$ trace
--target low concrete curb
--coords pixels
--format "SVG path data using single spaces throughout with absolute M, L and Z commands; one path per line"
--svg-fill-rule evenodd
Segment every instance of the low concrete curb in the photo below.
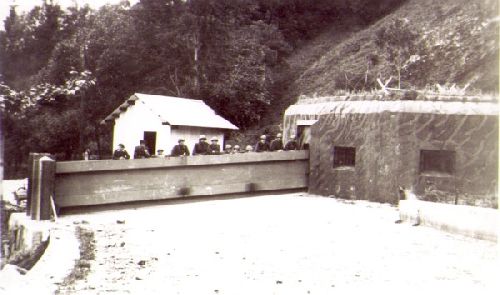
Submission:
M 498 242 L 499 230 L 500 213 L 497 209 L 477 207 L 464 205 L 455 205 L 414 200 L 403 200 L 399 202 L 400 219 L 404 221 L 408 221 L 436 228 L 448 232 L 460 234 L 479 239 L 488 240 Z
M 10 254 L 12 256 L 23 253 L 30 253 L 36 250 L 35 248 L 39 246 L 41 243 L 46 242 L 49 238 L 50 229 L 52 225 L 50 221 L 39 221 L 33 220 L 23 212 L 21 213 L 11 213 L 8 223 L 8 231 L 12 234 Z
M 62 224 L 64 223 L 45 221 L 33 221 L 29 217 L 25 218 L 20 215 L 13 218 L 12 222 L 18 225 L 22 224 L 26 231 L 26 235 L 24 241 L 31 241 L 30 237 L 35 233 L 43 232 L 43 236 L 50 236 L 50 241 L 44 253 L 36 264 L 23 276 L 17 271 L 15 266 L 7 265 L 0 272 L 0 294 L 54 294 L 58 287 L 74 267 L 76 261 L 79 257 L 79 242 L 75 234 L 75 230 L 74 226 Z

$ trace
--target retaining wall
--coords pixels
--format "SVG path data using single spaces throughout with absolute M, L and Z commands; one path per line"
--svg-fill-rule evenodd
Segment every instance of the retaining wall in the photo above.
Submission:
M 422 225 L 430 226 L 448 232 L 460 234 L 475 238 L 493 241 L 497 241 L 500 228 L 500 213 L 497 209 L 476 207 L 464 205 L 455 205 L 414 200 L 403 200 L 399 201 L 400 219 L 406 221 L 418 222 Z
M 130 160 L 112 160 L 57 162 L 55 180 L 55 202 L 58 207 L 64 207 L 106 204 L 139 201 L 156 200 L 194 196 L 206 196 L 236 193 L 298 189 L 306 189 L 308 185 L 309 156 L 307 151 L 287 151 L 285 152 L 259 153 L 249 153 L 207 156 L 172 157 Z

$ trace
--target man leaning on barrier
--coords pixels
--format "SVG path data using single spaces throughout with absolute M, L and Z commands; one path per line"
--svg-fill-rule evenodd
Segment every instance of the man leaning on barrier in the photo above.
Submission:
M 148 150 L 146 147 L 145 141 L 144 140 L 140 140 L 140 145 L 135 147 L 134 154 L 134 159 L 137 159 L 150 158 L 150 155 Z
M 130 155 L 128 153 L 125 149 L 125 146 L 122 144 L 118 144 L 118 148 L 114 151 L 112 159 L 115 160 L 117 160 L 130 159 Z
M 260 138 L 260 140 L 256 143 L 254 151 L 257 152 L 265 152 L 270 150 L 269 144 L 266 141 L 266 135 L 261 135 Z
M 296 141 L 295 136 L 291 136 L 290 140 L 287 143 L 284 148 L 285 151 L 292 150 L 296 150 L 298 149 L 298 145 Z
M 221 149 L 219 144 L 218 143 L 218 139 L 215 137 L 214 136 L 211 140 L 211 143 L 209 147 L 210 153 L 210 154 L 215 155 L 219 155 L 221 153 Z
M 231 154 L 233 153 L 233 149 L 231 145 L 227 144 L 226 146 L 225 144 L 224 154 Z
M 178 144 L 174 146 L 171 152 L 171 156 L 177 157 L 178 156 L 189 156 L 190 154 L 188 147 L 185 144 L 185 140 L 183 139 L 179 139 L 178 142 Z
M 270 151 L 281 151 L 283 150 L 283 146 L 282 135 L 283 134 L 279 133 L 275 136 L 277 137 L 271 142 L 270 147 Z
M 205 155 L 209 154 L 210 150 L 210 146 L 209 145 L 206 141 L 206 136 L 204 135 L 200 135 L 199 142 L 194 145 L 193 152 L 192 154 L 195 155 Z

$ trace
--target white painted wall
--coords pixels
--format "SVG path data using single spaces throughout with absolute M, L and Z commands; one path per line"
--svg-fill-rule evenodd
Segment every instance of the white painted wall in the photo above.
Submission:
M 126 149 L 133 159 L 134 147 L 139 145 L 139 141 L 143 139 L 144 131 L 152 131 L 157 133 L 156 142 L 156 150 L 163 149 L 165 155 L 169 155 L 174 145 L 176 145 L 180 137 L 184 138 L 191 154 L 195 143 L 197 143 L 201 134 L 206 135 L 209 144 L 212 137 L 217 137 L 222 150 L 224 145 L 224 132 L 219 129 L 214 129 L 197 127 L 183 126 L 176 126 L 172 127 L 168 125 L 162 125 L 160 118 L 156 116 L 153 112 L 140 101 L 136 101 L 136 104 L 131 106 L 116 119 L 113 132 L 113 151 L 120 143 L 124 144 Z
M 152 131 L 157 133 L 156 144 L 156 150 L 161 149 L 167 151 L 168 143 L 170 139 L 170 126 L 166 125 L 162 125 L 160 118 L 156 116 L 140 101 L 136 101 L 136 104 L 129 107 L 125 112 L 121 113 L 119 118 L 115 119 L 115 122 L 113 136 L 113 149 L 115 149 L 119 143 L 123 143 L 126 149 L 133 158 L 134 149 L 144 137 L 144 131 Z

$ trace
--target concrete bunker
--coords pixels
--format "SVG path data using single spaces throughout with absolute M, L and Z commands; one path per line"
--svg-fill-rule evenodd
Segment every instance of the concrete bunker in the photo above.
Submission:
M 311 126 L 309 192 L 326 196 L 394 203 L 399 202 L 399 188 L 410 190 L 421 200 L 497 208 L 498 136 L 498 104 L 495 98 L 482 96 L 472 97 L 465 96 L 420 94 L 413 100 L 403 100 L 399 97 L 383 94 L 308 98 L 302 98 L 286 111 L 284 121 L 285 134 L 292 134 L 298 120 L 314 119 L 318 121 Z

